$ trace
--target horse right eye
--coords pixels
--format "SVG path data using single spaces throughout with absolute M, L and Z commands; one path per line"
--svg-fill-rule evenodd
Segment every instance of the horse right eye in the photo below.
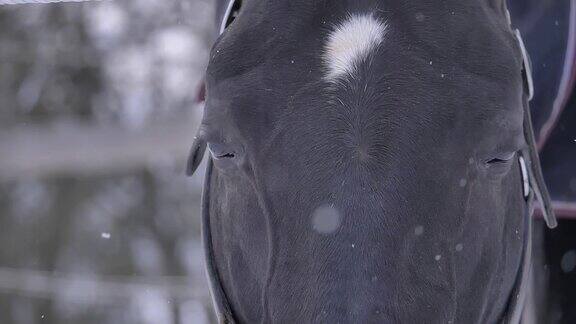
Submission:
M 488 174 L 496 179 L 500 178 L 507 174 L 511 170 L 511 166 L 513 165 L 514 158 L 516 155 L 516 151 L 496 156 L 484 162 L 487 170 L 488 170 Z
M 208 143 L 208 148 L 213 159 L 217 160 L 226 159 L 234 159 L 237 155 L 236 151 L 235 150 L 232 146 L 226 144 L 216 143 Z
M 512 152 L 499 156 L 495 157 L 485 162 L 488 164 L 501 164 L 509 162 L 513 159 L 516 153 L 517 152 Z

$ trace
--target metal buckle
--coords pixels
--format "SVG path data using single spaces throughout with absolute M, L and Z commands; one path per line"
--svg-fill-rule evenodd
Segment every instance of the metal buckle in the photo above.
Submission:
M 521 172 L 522 177 L 523 189 L 524 198 L 526 199 L 529 197 L 530 191 L 530 181 L 528 173 L 528 171 L 525 160 L 522 155 L 519 155 L 519 161 Z
M 534 93 L 534 86 L 533 82 L 532 73 L 531 62 L 522 37 L 520 31 L 516 28 L 515 34 L 519 44 L 522 54 L 523 59 L 523 63 L 524 79 L 526 83 L 526 87 L 528 91 L 528 101 L 532 100 Z

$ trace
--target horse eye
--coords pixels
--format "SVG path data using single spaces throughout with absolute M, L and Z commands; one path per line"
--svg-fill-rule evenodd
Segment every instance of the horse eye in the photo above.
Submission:
M 484 166 L 486 171 L 488 172 L 487 175 L 490 179 L 496 180 L 501 179 L 510 172 L 513 160 L 517 152 L 510 152 L 512 153 L 499 154 L 486 160 Z
M 228 159 L 232 159 L 236 157 L 237 154 L 232 146 L 226 144 L 218 143 L 208 143 L 208 148 L 213 159 L 218 160 Z
M 487 164 L 501 164 L 509 162 L 513 159 L 516 153 L 517 152 L 511 152 L 497 157 L 495 157 L 486 161 Z
M 486 162 L 488 164 L 494 164 L 505 163 L 509 161 L 508 159 L 494 158 Z

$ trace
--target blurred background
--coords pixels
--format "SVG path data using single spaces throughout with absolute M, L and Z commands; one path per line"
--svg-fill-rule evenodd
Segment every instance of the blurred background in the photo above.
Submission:
M 75 3 L 0 5 L 0 324 L 63 323 L 166 323 L 195 324 L 214 322 L 204 273 L 200 237 L 200 204 L 202 172 L 189 179 L 184 176 L 185 158 L 202 111 L 195 101 L 214 31 L 213 0 L 124 0 Z

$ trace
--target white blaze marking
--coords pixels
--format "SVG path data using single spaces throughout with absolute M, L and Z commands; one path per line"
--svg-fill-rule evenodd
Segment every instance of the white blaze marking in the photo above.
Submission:
M 326 45 L 323 59 L 328 69 L 327 79 L 333 80 L 343 75 L 349 75 L 353 73 L 358 62 L 366 58 L 375 48 L 381 44 L 386 33 L 387 29 L 386 23 L 380 21 L 371 14 L 350 14 L 344 22 L 336 26 L 330 34 Z

